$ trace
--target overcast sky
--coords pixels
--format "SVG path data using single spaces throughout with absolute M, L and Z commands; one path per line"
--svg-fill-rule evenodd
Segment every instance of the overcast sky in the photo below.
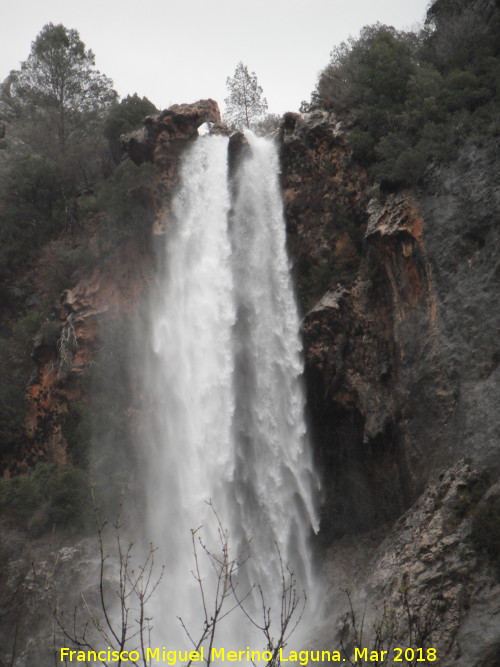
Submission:
M 315 85 L 319 71 L 327 64 L 331 49 L 350 35 L 357 35 L 363 26 L 379 21 L 400 29 L 412 29 L 423 20 L 429 0 L 272 0 L 83 0 L 15 0 L 2 10 L 0 49 L 0 81 L 29 55 L 31 43 L 46 23 L 63 23 L 66 27 L 78 30 L 83 41 L 95 53 L 97 68 L 112 79 L 120 96 L 135 93 L 147 97 L 160 109 L 175 103 L 190 102 L 209 97 L 216 99 L 223 110 L 226 76 L 231 75 L 240 60 L 256 73 L 269 104 L 269 111 L 280 114 L 288 110 L 297 110 L 302 99 L 308 99 Z

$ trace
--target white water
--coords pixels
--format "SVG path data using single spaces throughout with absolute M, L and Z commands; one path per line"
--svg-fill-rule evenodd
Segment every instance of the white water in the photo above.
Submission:
M 210 550 L 218 550 L 216 520 L 206 501 L 211 500 L 229 536 L 229 547 L 234 558 L 243 550 L 249 557 L 238 578 L 241 595 L 252 582 L 263 587 L 267 605 L 280 612 L 281 590 L 278 549 L 285 564 L 289 564 L 297 574 L 298 590 L 315 588 L 308 539 L 317 526 L 314 475 L 305 431 L 303 394 L 300 383 L 302 368 L 299 326 L 285 245 L 285 232 L 278 178 L 278 160 L 273 144 L 249 134 L 250 152 L 234 175 L 232 210 L 227 171 L 227 138 L 203 136 L 184 155 L 180 188 L 174 202 L 175 219 L 167 231 L 164 265 L 152 304 L 153 356 L 146 378 L 150 405 L 150 419 L 147 431 L 148 527 L 166 568 L 165 581 L 155 595 L 151 610 L 155 628 L 151 645 L 180 649 L 190 646 L 176 616 L 181 616 L 194 636 L 199 635 L 203 619 L 199 590 L 192 575 L 193 563 L 190 531 L 202 525 L 200 534 Z M 265 649 L 264 638 L 254 632 L 238 608 L 220 623 L 215 646 Z M 203 582 L 208 599 L 214 595 L 214 577 L 207 558 L 200 554 Z

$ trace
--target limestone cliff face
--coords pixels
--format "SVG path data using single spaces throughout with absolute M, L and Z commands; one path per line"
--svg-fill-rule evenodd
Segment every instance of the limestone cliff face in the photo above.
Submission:
M 350 161 L 341 126 L 325 114 L 287 115 L 282 130 L 283 184 L 290 245 L 298 271 L 300 293 L 301 270 L 324 260 L 318 249 L 320 244 L 341 261 L 331 262 L 326 292 L 305 305 L 303 331 L 310 420 L 325 491 L 321 536 L 328 547 L 325 565 L 332 585 L 331 600 L 338 622 L 336 642 L 360 644 L 348 616 L 349 608 L 341 587 L 348 587 L 359 620 L 368 601 L 365 644 L 376 641 L 375 628 L 384 622 L 382 609 L 402 620 L 391 629 L 400 642 L 428 629 L 427 646 L 437 646 L 441 664 L 493 667 L 500 661 L 500 638 L 497 624 L 500 596 L 497 574 L 478 553 L 471 537 L 471 524 L 477 505 L 499 494 L 496 482 L 500 468 L 500 416 L 495 406 L 500 382 L 498 336 L 500 327 L 498 250 L 500 246 L 498 170 L 498 147 L 464 148 L 457 162 L 430 168 L 421 188 L 382 196 L 374 193 L 360 170 Z M 353 224 L 362 230 L 362 240 L 344 271 L 346 235 L 353 239 Z M 336 192 L 345 197 L 349 182 L 357 194 L 351 198 L 347 217 L 335 209 Z
M 305 313 L 303 325 L 310 412 L 322 466 L 331 480 L 331 505 L 325 506 L 324 527 L 332 536 L 357 530 L 395 518 L 415 500 L 435 471 L 467 455 L 477 464 L 498 471 L 500 455 L 493 443 L 498 442 L 500 422 L 491 401 L 499 381 L 497 332 L 500 324 L 500 310 L 497 305 L 499 277 L 494 251 L 500 241 L 497 221 L 500 199 L 495 177 L 495 150 L 465 149 L 457 163 L 432 169 L 421 189 L 375 198 L 366 180 L 351 162 L 340 129 L 332 119 L 290 114 L 282 129 L 283 183 L 291 251 L 299 268 L 318 261 L 318 247 L 324 245 L 341 260 L 330 271 L 328 290 Z M 351 198 L 348 218 L 335 218 L 334 200 L 342 182 L 341 198 L 350 187 L 357 193 Z M 345 258 L 346 239 L 355 220 L 362 236 L 361 249 Z M 350 263 L 350 271 L 342 271 L 342 261 Z
M 488 478 L 462 461 L 438 475 L 414 505 L 387 531 L 376 530 L 338 540 L 330 547 L 325 564 L 326 577 L 332 587 L 329 602 L 335 621 L 323 635 L 323 640 L 352 650 L 352 646 L 375 646 L 378 638 L 385 649 L 395 646 L 434 647 L 437 652 L 438 664 L 448 667 L 497 667 L 500 657 L 498 615 L 500 611 L 500 585 L 498 574 L 477 550 L 471 537 L 473 518 L 472 508 L 479 498 L 499 498 L 500 491 L 498 483 L 485 492 L 489 485 Z M 357 629 L 353 627 L 348 600 L 345 591 L 349 591 L 350 603 L 356 619 Z M 359 627 L 364 614 L 364 639 L 359 642 Z

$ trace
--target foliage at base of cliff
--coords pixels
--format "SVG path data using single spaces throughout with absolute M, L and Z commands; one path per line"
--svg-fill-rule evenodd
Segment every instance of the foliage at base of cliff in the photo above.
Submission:
M 30 475 L 22 476 L 7 480 L 0 480 L 0 513 L 7 513 L 9 521 L 33 537 L 58 528 L 66 529 L 70 528 L 74 531 L 83 531 L 91 525 L 90 497 L 85 472 L 76 468 L 61 468 L 53 463 L 39 463 Z
M 429 6 L 425 27 L 418 32 L 403 32 L 389 26 L 378 24 L 365 27 L 357 39 L 351 38 L 332 51 L 330 62 L 322 72 L 310 103 L 303 103 L 303 111 L 319 108 L 332 110 L 350 126 L 349 141 L 354 158 L 368 167 L 370 175 L 388 189 L 415 184 L 420 180 L 429 161 L 453 160 L 466 139 L 480 144 L 492 136 L 500 137 L 500 9 L 495 2 L 480 0 L 470 3 L 463 0 L 435 1 Z

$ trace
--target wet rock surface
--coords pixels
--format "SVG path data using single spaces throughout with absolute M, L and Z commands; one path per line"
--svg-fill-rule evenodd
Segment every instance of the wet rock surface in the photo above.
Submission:
M 153 242 L 149 243 L 126 241 L 109 250 L 88 274 L 79 276 L 74 286 L 63 292 L 52 324 L 58 328 L 58 341 L 52 346 L 36 344 L 32 353 L 37 369 L 27 388 L 27 414 L 23 435 L 11 450 L 4 452 L 0 463 L 2 476 L 9 477 L 29 472 L 39 461 L 52 461 L 62 465 L 71 465 L 72 459 L 63 432 L 62 425 L 72 403 L 83 396 L 79 380 L 88 370 L 101 343 L 100 332 L 103 323 L 113 320 L 120 313 L 129 311 L 137 305 L 154 272 L 154 235 L 163 233 L 167 230 L 171 201 L 176 185 L 181 154 L 198 135 L 198 128 L 204 123 L 214 124 L 215 132 L 221 132 L 220 113 L 216 102 L 212 100 L 201 100 L 195 103 L 175 105 L 157 115 L 146 118 L 143 128 L 123 137 L 124 148 L 131 159 L 138 164 L 144 161 L 153 162 L 157 167 L 157 176 L 149 191 L 142 194 L 152 212 L 153 224 Z
M 361 645 L 350 616 L 349 598 L 359 625 L 365 613 L 365 633 L 362 646 L 376 646 L 377 634 L 383 637 L 383 648 L 389 649 L 393 646 L 433 647 L 437 649 L 438 664 L 447 666 L 462 665 L 493 667 L 498 664 L 500 649 L 498 622 L 500 611 L 500 582 L 496 572 L 475 544 L 472 534 L 475 509 L 493 490 L 487 477 L 461 460 L 431 483 L 416 503 L 390 529 L 380 530 L 355 538 L 344 538 L 331 547 L 325 569 L 332 588 L 330 599 L 336 623 L 333 643 L 349 646 Z
M 465 149 L 456 163 L 431 169 L 421 189 L 375 197 L 362 173 L 349 160 L 349 155 L 335 119 L 288 113 L 283 130 L 283 184 L 290 247 L 299 276 L 322 262 L 329 252 L 334 258 L 326 282 L 326 293 L 308 307 L 303 324 L 309 407 L 320 467 L 330 481 L 331 497 L 325 504 L 323 528 L 325 540 L 397 518 L 415 500 L 440 466 L 449 465 L 467 455 L 479 466 L 499 467 L 500 420 L 493 404 L 499 381 L 497 333 L 500 327 L 500 309 L 497 304 L 499 272 L 495 249 L 499 247 L 499 192 L 495 175 L 498 162 L 496 147 Z M 350 263 L 346 261 L 343 234 L 354 236 L 353 229 L 363 236 Z M 338 195 L 345 198 L 347 216 L 332 206 Z M 345 192 L 356 191 L 348 204 Z
M 422 215 L 426 221 L 424 237 L 427 250 L 438 315 L 438 338 L 443 360 L 441 369 L 450 379 L 448 390 L 453 396 L 451 416 L 442 429 L 441 446 L 443 459 L 452 456 L 467 456 L 498 473 L 500 469 L 500 419 L 496 398 L 500 382 L 500 347 L 498 335 L 500 328 L 500 311 L 498 297 L 500 290 L 500 265 L 498 255 L 500 244 L 500 190 L 497 180 L 499 145 L 492 145 L 486 148 L 467 147 L 454 164 L 433 168 L 422 189 L 420 204 Z
M 498 169 L 498 146 L 465 147 L 456 163 L 430 167 L 421 188 L 385 195 L 375 194 L 361 172 L 356 170 L 334 118 L 287 114 L 282 132 L 284 197 L 290 247 L 299 276 L 342 250 L 340 239 L 357 227 L 363 237 L 348 271 L 341 271 L 342 264 L 331 262 L 323 295 L 306 304 L 303 327 L 309 417 L 325 491 L 320 539 L 327 548 L 324 566 L 332 585 L 329 598 L 338 629 L 323 633 L 328 645 L 359 646 L 359 621 L 365 613 L 363 646 L 375 645 L 381 626 L 396 618 L 391 631 L 398 646 L 412 638 L 437 649 L 441 665 L 496 667 L 500 662 L 500 587 L 497 571 L 474 545 L 471 532 L 475 511 L 496 488 L 500 463 L 500 414 L 495 407 L 500 387 L 498 340 L 500 325 L 498 249 L 500 245 Z M 347 206 L 348 216 L 332 204 L 351 187 L 357 193 Z M 353 629 L 346 589 L 357 615 L 358 631 Z

